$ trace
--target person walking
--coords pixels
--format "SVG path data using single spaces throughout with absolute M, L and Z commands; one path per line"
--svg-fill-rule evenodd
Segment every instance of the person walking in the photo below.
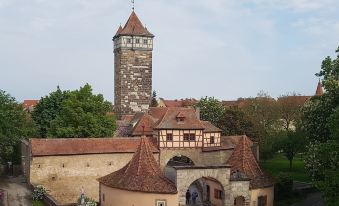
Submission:
M 198 196 L 198 194 L 195 190 L 192 194 L 192 201 L 194 205 L 196 204 L 196 200 Z
M 189 190 L 187 190 L 186 195 L 186 205 L 189 205 L 190 203 L 191 194 Z

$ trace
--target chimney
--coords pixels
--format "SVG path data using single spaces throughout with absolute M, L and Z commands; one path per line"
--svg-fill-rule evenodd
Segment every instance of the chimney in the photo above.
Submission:
M 195 112 L 196 110 L 196 115 L 199 121 L 200 119 L 200 107 L 196 107 Z

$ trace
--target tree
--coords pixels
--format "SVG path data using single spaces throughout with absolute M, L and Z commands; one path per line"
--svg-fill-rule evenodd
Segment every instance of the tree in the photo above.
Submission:
M 250 137 L 256 136 L 255 135 L 253 129 L 253 124 L 249 119 L 244 112 L 238 109 L 234 109 L 230 108 L 229 109 L 225 109 L 224 114 L 218 123 L 218 125 L 222 131 L 223 135 L 240 135 L 245 134 Z
M 267 94 L 261 91 L 256 98 L 251 98 L 247 99 L 242 109 L 249 118 L 249 119 L 253 124 L 253 133 L 255 136 L 251 137 L 259 143 L 261 156 L 265 156 L 269 157 L 272 154 L 264 154 L 266 150 L 266 152 L 273 152 L 272 147 L 272 143 L 275 141 L 272 139 L 280 127 L 279 123 L 280 123 L 278 108 L 275 100 Z
M 282 141 L 281 145 L 281 149 L 283 150 L 285 156 L 289 161 L 290 164 L 289 165 L 290 169 L 292 169 L 292 163 L 293 159 L 297 153 L 302 152 L 304 151 L 305 147 L 305 139 L 304 134 L 302 131 L 298 130 L 296 131 L 288 131 L 286 132 L 286 136 Z
M 157 107 L 158 106 L 157 97 L 156 91 L 154 90 L 152 94 L 152 97 L 150 107 Z
M 306 99 L 293 93 L 294 94 L 288 94 L 280 96 L 277 101 L 277 105 L 279 114 L 280 117 L 283 122 L 283 126 L 286 131 L 290 129 L 293 129 L 298 122 L 300 122 L 301 114 L 301 109 L 305 103 Z
M 51 121 L 55 119 L 60 112 L 63 101 L 69 97 L 69 91 L 60 91 L 62 90 L 58 86 L 56 91 L 52 92 L 47 96 L 41 98 L 39 102 L 35 107 L 32 114 L 32 117 L 36 124 L 37 125 L 39 137 L 46 138 L 47 136 L 47 132 L 50 128 Z
M 23 111 L 22 105 L 17 103 L 14 98 L 4 91 L 0 89 L 0 161 L 4 162 L 9 161 L 13 161 L 17 160 L 15 152 L 16 148 L 22 139 L 26 137 L 30 137 L 35 135 L 35 128 L 33 122 L 30 117 L 29 114 Z
M 221 119 L 225 113 L 225 109 L 221 102 L 213 97 L 209 97 L 205 96 L 207 97 L 202 98 L 193 106 L 200 109 L 200 118 L 205 121 L 209 121 L 214 125 L 218 127 L 220 127 L 220 125 L 219 124 Z
M 112 111 L 112 106 L 110 102 L 106 102 L 101 94 L 96 95 L 92 94 L 92 90 L 91 85 L 87 84 L 78 90 L 73 91 L 69 93 L 68 97 L 62 101 L 59 114 L 50 122 L 50 127 L 47 131 L 49 136 L 54 137 L 105 137 L 112 136 L 115 130 L 116 126 L 114 117 L 107 115 L 108 112 Z
M 339 205 L 339 193 L 338 189 L 339 185 L 339 145 L 338 128 L 339 116 L 338 112 L 339 102 L 339 48 L 336 50 L 337 54 L 337 58 L 333 60 L 328 56 L 322 63 L 321 71 L 316 75 L 323 78 L 322 83 L 324 85 L 326 92 L 321 96 L 313 97 L 303 109 L 303 127 L 306 132 L 307 136 L 311 143 L 305 156 L 305 166 L 311 177 L 314 184 L 322 193 L 327 205 Z

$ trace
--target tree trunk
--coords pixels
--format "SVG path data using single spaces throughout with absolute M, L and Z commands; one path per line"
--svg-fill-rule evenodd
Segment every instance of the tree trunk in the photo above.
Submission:
M 289 169 L 292 170 L 292 160 L 294 159 L 290 159 L 289 162 Z

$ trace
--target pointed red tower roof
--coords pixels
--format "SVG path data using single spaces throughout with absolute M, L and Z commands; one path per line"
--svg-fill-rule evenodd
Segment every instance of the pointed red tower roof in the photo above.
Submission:
M 120 25 L 115 35 L 115 36 L 119 35 L 122 30 L 122 26 Z
M 116 37 L 122 35 L 140 36 L 144 36 L 153 37 L 155 36 L 149 32 L 143 25 L 139 19 L 134 11 L 135 10 L 133 10 L 125 25 L 120 32 L 115 35 L 114 37 Z
M 246 135 L 242 135 L 238 143 L 232 154 L 226 163 L 231 165 L 231 173 L 235 173 L 240 172 L 245 175 L 252 180 L 250 182 L 250 186 L 253 190 L 255 188 L 259 188 L 271 186 L 274 184 L 274 181 L 263 172 L 258 163 L 251 149 L 252 142 L 251 141 Z
M 176 186 L 168 179 L 164 176 L 158 164 L 153 155 L 152 150 L 151 144 L 148 138 L 144 137 L 141 137 L 140 145 L 129 163 L 121 169 L 117 171 L 105 176 L 98 179 L 99 182 L 109 187 L 116 188 L 124 190 L 144 192 L 151 193 L 176 194 L 177 192 Z
M 324 95 L 322 94 L 324 93 L 323 90 L 322 85 L 319 79 L 318 83 L 315 95 L 318 96 Z
M 239 171 L 245 173 L 249 178 L 253 178 L 264 175 L 264 174 L 261 169 L 255 158 L 251 149 L 251 143 L 248 137 L 244 135 L 240 138 L 240 139 L 230 158 L 228 159 L 227 163 L 231 165 L 231 170 L 234 171 Z

